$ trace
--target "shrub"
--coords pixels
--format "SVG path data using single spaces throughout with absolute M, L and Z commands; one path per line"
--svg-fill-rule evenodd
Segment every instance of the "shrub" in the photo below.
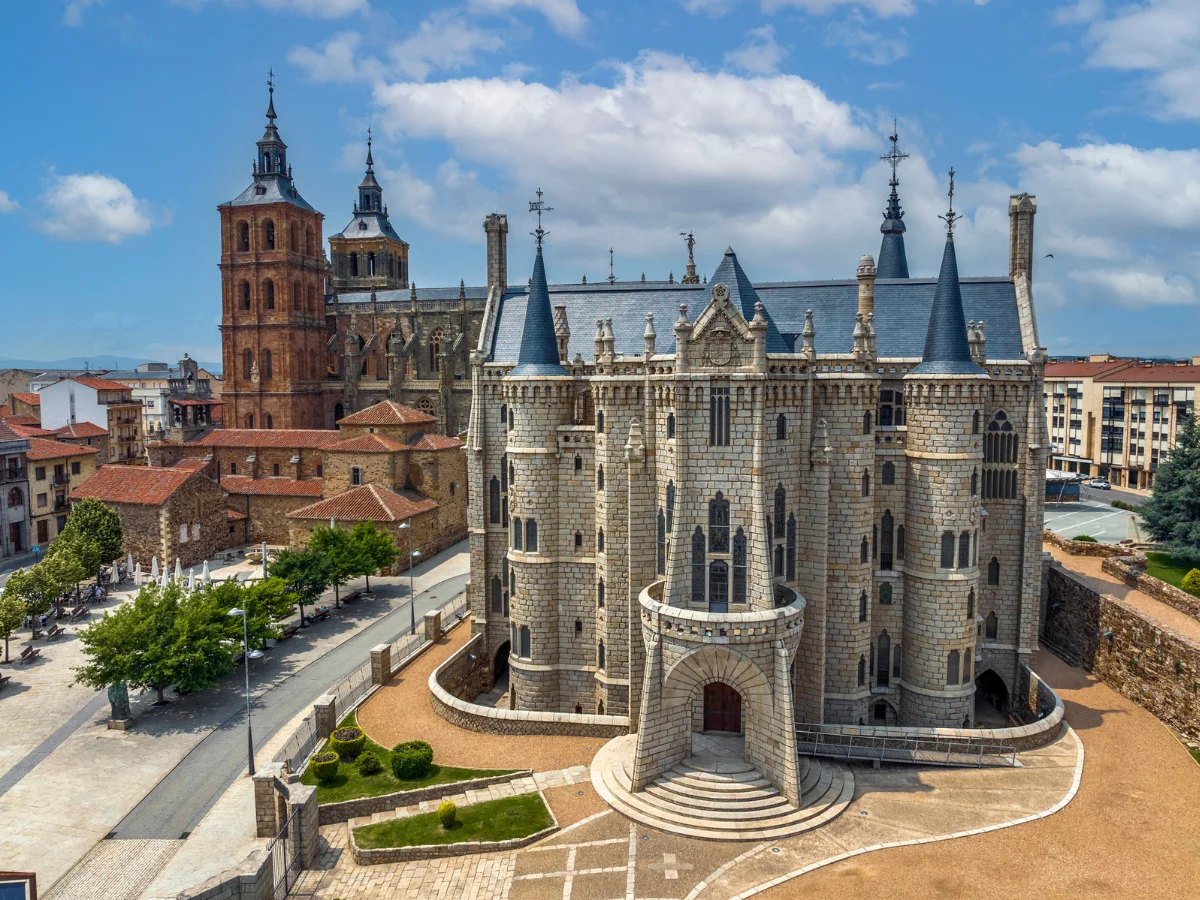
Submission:
M 368 750 L 359 755 L 355 764 L 358 772 L 362 775 L 367 776 L 376 774 L 383 770 L 383 765 L 374 751 Z
M 455 825 L 457 809 L 456 804 L 451 801 L 445 800 L 439 806 L 437 812 L 438 818 L 443 828 L 448 830 Z
M 350 760 L 354 759 L 362 752 L 366 738 L 362 730 L 357 727 L 352 726 L 339 729 L 333 732 L 329 742 L 329 749 L 339 754 L 340 757 Z
M 328 751 L 315 755 L 312 759 L 311 763 L 314 774 L 319 781 L 327 781 L 336 777 L 340 762 L 339 755 L 335 752 Z
M 1192 568 L 1182 579 L 1181 585 L 1184 590 L 1196 596 L 1200 596 L 1200 568 Z
M 1118 500 L 1113 500 L 1110 505 L 1116 508 L 1140 514 L 1144 511 L 1144 506 L 1131 504 Z
M 428 774 L 432 765 L 433 755 L 432 748 L 429 743 L 422 741 L 409 741 L 397 745 L 392 751 L 391 764 L 393 772 L 398 779 L 405 780 L 413 780 L 421 778 Z
M 1071 539 L 1076 542 L 1097 543 L 1097 539 L 1092 536 L 1084 534 L 1080 534 Z

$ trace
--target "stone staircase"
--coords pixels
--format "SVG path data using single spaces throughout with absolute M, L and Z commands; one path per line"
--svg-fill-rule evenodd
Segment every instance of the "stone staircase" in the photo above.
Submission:
M 700 755 L 683 760 L 641 792 L 632 794 L 630 773 L 636 734 L 616 738 L 600 749 L 592 764 L 592 784 L 604 800 L 628 818 L 664 831 L 712 840 L 763 840 L 787 837 L 818 827 L 837 817 L 854 797 L 854 780 L 849 768 L 835 761 L 800 757 L 802 807 L 794 808 L 751 764 L 740 758 Z

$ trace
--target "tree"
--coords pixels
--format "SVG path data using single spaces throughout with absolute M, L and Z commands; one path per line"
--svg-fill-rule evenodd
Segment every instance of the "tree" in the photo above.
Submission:
M 241 642 L 241 624 L 228 615 L 229 606 L 209 591 L 198 591 L 187 594 L 181 590 L 175 613 L 168 655 L 165 661 L 165 671 L 169 672 L 169 682 L 176 685 L 184 693 L 202 689 L 215 683 L 234 667 L 234 660 Z M 231 632 L 236 632 L 236 640 L 230 640 Z
M 1143 508 L 1143 517 L 1150 533 L 1156 541 L 1163 543 L 1175 554 L 1189 560 L 1200 560 L 1200 430 L 1194 417 L 1189 415 L 1180 419 L 1177 429 L 1175 446 L 1160 464 L 1155 478 L 1152 496 Z
M 309 548 L 325 555 L 329 563 L 329 584 L 335 589 L 335 606 L 340 607 L 339 588 L 351 578 L 361 573 L 363 564 L 357 545 L 351 540 L 349 532 L 336 527 L 320 526 L 312 534 L 309 541 Z
M 9 642 L 16 629 L 20 627 L 26 615 L 26 609 L 24 601 L 14 594 L 5 591 L 0 597 L 0 631 L 3 635 L 5 644 L 5 663 L 10 662 L 9 651 Z
M 17 597 L 24 604 L 25 614 L 33 617 L 32 635 L 35 639 L 38 634 L 38 617 L 48 611 L 52 603 L 58 598 L 58 586 L 39 564 L 28 569 L 18 570 L 10 576 L 4 587 L 3 596 Z
M 318 602 L 325 589 L 332 583 L 328 560 L 325 555 L 307 548 L 296 551 L 286 547 L 277 554 L 274 560 L 270 562 L 268 571 L 270 576 L 281 579 L 293 602 L 298 604 L 302 623 L 304 618 L 304 605 Z
M 350 533 L 351 542 L 356 546 L 355 558 L 360 564 L 360 569 L 353 574 L 365 576 L 367 593 L 370 592 L 369 576 L 373 573 L 389 567 L 395 563 L 398 554 L 392 535 L 376 527 L 375 522 L 361 521 L 356 524 Z
M 56 605 L 61 605 L 62 594 L 87 576 L 83 566 L 73 554 L 68 552 L 61 552 L 45 558 L 36 565 L 55 586 L 54 595 L 54 601 Z
M 99 690 L 115 684 L 134 683 L 134 673 L 139 656 L 145 621 L 141 618 L 147 608 L 137 609 L 138 601 L 150 588 L 144 588 L 132 603 L 119 606 L 77 633 L 86 659 L 84 665 L 75 668 L 75 682 Z
M 98 573 L 103 559 L 100 546 L 92 537 L 80 530 L 73 531 L 65 530 L 51 543 L 46 558 L 65 554 L 73 557 L 82 570 L 82 576 L 76 578 L 76 585 L 82 580 Z
M 290 592 L 283 579 L 275 577 L 262 582 L 250 583 L 228 581 L 208 587 L 204 592 L 210 595 L 217 606 L 224 611 L 231 629 L 229 636 L 239 642 L 244 638 L 240 617 L 228 617 L 228 610 L 246 608 L 248 617 L 247 630 L 250 647 L 263 647 L 268 639 L 278 638 L 281 632 L 278 621 L 288 615 L 296 602 L 294 593 Z
M 123 536 L 120 516 L 101 501 L 94 498 L 86 498 L 74 504 L 69 515 L 63 534 L 72 533 L 82 533 L 97 544 L 101 562 L 112 562 L 122 555 Z

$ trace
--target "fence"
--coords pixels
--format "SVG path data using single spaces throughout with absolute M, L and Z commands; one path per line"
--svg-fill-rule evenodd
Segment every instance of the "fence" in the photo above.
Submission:
M 272 875 L 272 888 L 271 897 L 275 900 L 284 900 L 296 882 L 301 870 L 301 860 L 300 853 L 301 845 L 299 812 L 294 812 L 288 818 L 283 827 L 268 847 L 269 865 Z
M 801 754 L 832 757 L 847 760 L 911 763 L 969 767 L 1016 766 L 1016 748 L 1009 742 L 980 739 L 967 735 L 945 736 L 933 734 L 934 729 L 927 729 L 925 734 L 910 734 L 899 728 L 846 727 L 834 725 L 805 724 L 796 727 L 797 749 Z

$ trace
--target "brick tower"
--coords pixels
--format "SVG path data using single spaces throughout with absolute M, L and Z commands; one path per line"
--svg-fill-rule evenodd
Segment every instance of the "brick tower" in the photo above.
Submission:
M 322 215 L 306 202 L 296 190 L 286 155 L 287 148 L 277 130 L 271 83 L 266 132 L 258 143 L 258 156 L 253 168 L 253 183 L 235 199 L 218 207 L 221 219 L 222 325 L 225 421 L 229 428 L 325 428 L 320 392 L 325 378 L 324 257 L 322 250 Z

